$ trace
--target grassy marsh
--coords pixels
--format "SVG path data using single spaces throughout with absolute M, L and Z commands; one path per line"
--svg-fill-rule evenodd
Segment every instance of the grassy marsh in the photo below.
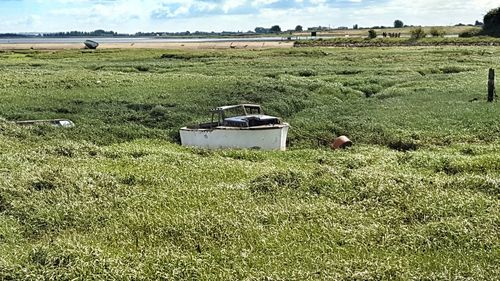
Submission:
M 403 48 L 300 48 L 294 49 L 199 51 L 122 50 L 37 52 L 33 51 L 0 52 L 0 116 L 8 120 L 55 118 L 71 118 L 78 126 L 64 131 L 48 127 L 20 128 L 0 119 L 0 279 L 212 279 L 287 280 L 322 279 L 370 280 L 390 279 L 445 280 L 453 279 L 498 280 L 500 253 L 500 110 L 497 103 L 486 104 L 486 76 L 488 67 L 500 68 L 500 49 L 492 47 L 409 47 Z M 176 145 L 178 128 L 183 124 L 206 120 L 206 110 L 217 105 L 243 102 L 261 103 L 269 114 L 279 115 L 291 123 L 290 150 L 285 153 L 237 150 L 213 151 L 185 148 Z M 356 144 L 351 150 L 329 151 L 327 141 L 340 134 L 348 135 Z

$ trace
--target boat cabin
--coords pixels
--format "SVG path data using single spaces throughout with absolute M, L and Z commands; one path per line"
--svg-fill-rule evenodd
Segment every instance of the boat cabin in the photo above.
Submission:
M 212 110 L 212 122 L 217 122 L 218 126 L 239 127 L 250 127 L 267 125 L 280 124 L 281 122 L 278 117 L 269 116 L 263 114 L 263 111 L 260 105 L 250 104 L 242 104 L 238 105 L 226 106 L 216 108 Z
M 240 104 L 238 105 L 222 106 L 211 110 L 211 122 L 197 125 L 196 128 L 212 128 L 220 126 L 229 127 L 251 127 L 269 125 L 281 124 L 281 119 L 273 116 L 264 115 L 260 105 L 252 104 Z

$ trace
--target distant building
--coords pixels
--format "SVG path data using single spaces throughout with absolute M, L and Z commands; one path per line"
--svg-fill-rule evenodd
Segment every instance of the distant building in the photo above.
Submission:
M 308 27 L 307 30 L 310 31 L 327 31 L 332 29 L 329 27 L 325 27 L 319 26 L 317 27 Z

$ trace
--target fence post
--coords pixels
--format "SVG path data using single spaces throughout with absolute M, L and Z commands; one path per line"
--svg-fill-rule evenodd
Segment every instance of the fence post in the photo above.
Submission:
M 489 69 L 488 84 L 488 102 L 493 102 L 495 97 L 495 70 L 493 69 Z

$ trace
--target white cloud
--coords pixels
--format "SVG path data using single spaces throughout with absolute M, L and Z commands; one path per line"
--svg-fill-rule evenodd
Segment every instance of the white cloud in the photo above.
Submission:
M 272 4 L 277 2 L 280 0 L 256 0 L 252 2 L 252 5 L 255 6 L 259 6 Z M 299 1 L 297 1 L 295 2 L 299 2 Z M 301 2 L 303 1 L 300 1 L 300 3 Z
M 452 1 L 448 0 L 444 1 L 424 0 L 413 1 L 401 0 L 391 0 L 381 5 L 374 4 L 368 5 L 356 10 L 352 11 L 353 18 L 357 19 L 362 25 L 386 25 L 390 24 L 391 20 L 400 19 L 408 24 L 419 25 L 449 25 L 456 24 L 460 22 L 467 23 L 472 23 L 476 20 L 481 20 L 483 15 L 490 9 L 498 6 L 498 2 L 493 0 L 458 0 Z M 385 22 L 380 22 L 380 19 L 385 19 Z M 375 22 L 378 18 L 379 22 Z
M 226 13 L 233 9 L 244 6 L 246 4 L 246 0 L 225 0 L 222 6 L 222 10 Z

